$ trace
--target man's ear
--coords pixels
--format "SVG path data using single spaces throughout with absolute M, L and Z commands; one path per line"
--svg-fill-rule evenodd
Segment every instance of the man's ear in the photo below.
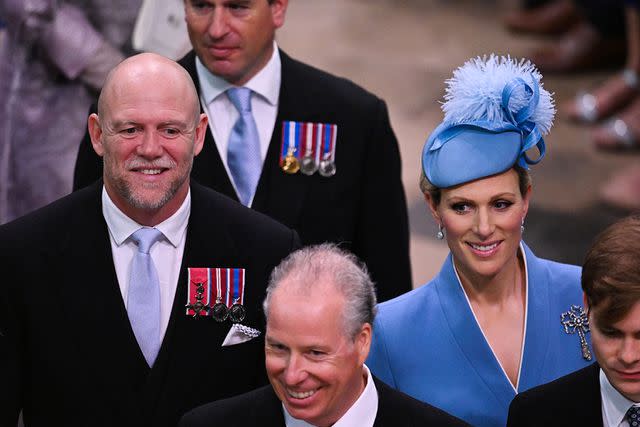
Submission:
M 288 0 L 274 0 L 269 4 L 271 11 L 273 24 L 276 29 L 281 27 L 284 25 L 286 12 L 288 4 Z
M 102 144 L 102 136 L 103 132 L 100 124 L 100 120 L 97 114 L 94 113 L 89 116 L 88 121 L 88 130 L 91 140 L 92 145 L 95 152 L 101 157 L 104 155 L 104 148 Z
M 589 306 L 588 299 L 586 293 L 583 292 L 583 304 L 584 308 L 588 315 L 589 311 Z
M 206 114 L 202 113 L 199 118 L 198 124 L 196 126 L 194 138 L 194 156 L 197 156 L 201 151 L 203 147 L 205 137 L 207 129 L 208 121 L 208 117 Z
M 360 330 L 357 335 L 355 339 L 355 344 L 358 350 L 359 354 L 359 360 L 360 364 L 363 364 L 367 358 L 369 353 L 372 339 L 372 327 L 370 323 L 365 323 Z

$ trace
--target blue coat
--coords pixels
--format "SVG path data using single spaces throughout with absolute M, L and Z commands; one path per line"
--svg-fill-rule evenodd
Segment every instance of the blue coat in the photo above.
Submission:
M 450 254 L 438 275 L 426 285 L 380 305 L 375 323 L 372 347 L 367 363 L 373 374 L 390 385 L 412 396 L 442 409 L 476 426 L 506 426 L 508 406 L 517 393 L 499 364 L 475 319 L 454 269 Z M 580 268 L 538 258 L 522 243 L 527 271 L 527 307 L 524 352 L 521 364 L 518 392 L 550 381 L 592 363 L 583 358 L 578 333 L 567 334 L 561 321 L 561 314 L 570 310 L 571 305 L 582 305 L 582 294 L 580 286 Z

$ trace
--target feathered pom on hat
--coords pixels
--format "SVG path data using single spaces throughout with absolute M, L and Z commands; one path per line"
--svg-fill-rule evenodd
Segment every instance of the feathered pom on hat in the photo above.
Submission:
M 488 57 L 477 57 L 468 61 L 462 66 L 455 70 L 452 78 L 446 81 L 447 87 L 442 108 L 445 114 L 444 121 L 452 123 L 461 123 L 485 120 L 497 123 L 510 123 L 509 119 L 503 108 L 502 99 L 503 88 L 519 77 L 529 85 L 539 84 L 539 103 L 528 120 L 534 122 L 542 135 L 546 135 L 552 126 L 554 117 L 556 111 L 551 94 L 542 87 L 541 80 L 542 76 L 531 62 L 523 59 L 519 61 L 510 57 L 498 56 L 492 54 Z M 514 91 L 509 102 L 509 110 L 515 115 L 519 110 L 528 105 L 531 96 L 521 84 Z

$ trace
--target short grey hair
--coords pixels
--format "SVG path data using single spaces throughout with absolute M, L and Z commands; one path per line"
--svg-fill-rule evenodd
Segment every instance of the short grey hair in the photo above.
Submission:
M 343 318 L 346 335 L 353 340 L 366 322 L 372 325 L 377 311 L 375 287 L 364 264 L 360 262 L 356 256 L 331 243 L 326 243 L 318 245 L 305 247 L 291 254 L 280 263 L 272 272 L 266 292 L 266 297 L 263 304 L 264 312 L 268 322 L 270 301 L 274 291 L 287 279 L 301 290 L 309 289 L 321 280 L 325 280 L 335 287 L 344 297 L 344 307 Z

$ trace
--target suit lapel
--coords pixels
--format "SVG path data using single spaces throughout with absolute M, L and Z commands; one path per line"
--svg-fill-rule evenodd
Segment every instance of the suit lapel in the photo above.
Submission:
M 300 111 L 305 111 L 310 118 L 309 110 L 313 103 L 300 98 L 304 88 L 297 75 L 294 61 L 280 50 L 282 66 L 278 111 L 266 157 L 253 201 L 252 208 L 268 215 L 286 224 L 297 224 L 307 190 L 309 179 L 300 173 L 293 175 L 288 175 L 281 170 L 279 165 L 280 147 L 282 136 L 282 123 L 286 120 L 306 121 L 310 119 L 300 116 Z M 203 149 L 194 162 L 192 176 L 197 182 L 210 187 L 238 201 L 238 197 L 225 168 L 210 129 L 208 127 Z M 179 62 L 189 72 L 199 91 L 200 89 L 195 63 L 195 54 L 192 52 Z
M 596 362 L 579 372 L 579 376 L 573 384 L 574 389 L 569 391 L 565 397 L 566 401 L 566 420 L 572 425 L 590 427 L 588 426 L 598 427 L 602 426 L 602 402 L 599 377 L 600 367 Z
M 196 181 L 217 191 L 237 201 L 239 200 L 230 178 L 227 174 L 215 141 L 208 125 L 207 127 L 203 148 L 198 156 L 194 159 L 194 163 L 191 175 Z M 200 86 L 195 64 L 195 53 L 192 51 L 178 62 L 187 70 L 193 80 L 199 95 L 200 95 Z M 201 107 L 201 112 L 205 111 Z
M 60 299 L 70 330 L 76 335 L 77 349 L 80 358 L 87 361 L 87 367 L 93 373 L 91 387 L 101 387 L 114 392 L 103 394 L 116 400 L 133 401 L 133 393 L 145 379 L 149 369 L 140 350 L 130 325 L 119 287 L 113 262 L 108 230 L 102 214 L 102 205 L 101 201 L 102 181 L 83 191 L 90 194 L 90 199 L 81 205 L 85 209 L 74 209 L 70 223 L 74 224 L 67 241 L 59 251 L 67 257 L 65 261 L 56 263 L 56 267 L 60 269 L 56 274 L 63 278 L 60 293 Z M 124 405 L 117 404 L 112 406 L 116 408 Z
M 526 390 L 540 384 L 544 383 L 544 362 L 549 349 L 549 326 L 556 324 L 550 319 L 549 298 L 549 279 L 543 276 L 547 270 L 540 266 L 540 261 L 529 249 L 526 245 L 522 244 L 526 258 L 527 264 L 528 285 L 527 292 L 527 312 L 526 329 L 524 338 L 524 351 L 518 387 L 521 390 Z M 535 286 L 530 285 L 535 282 Z
M 193 332 L 189 322 L 207 321 L 203 319 L 195 319 L 187 318 L 185 306 L 187 302 L 188 284 L 188 267 L 235 267 L 246 265 L 246 260 L 241 260 L 237 266 L 233 260 L 241 259 L 239 252 L 226 230 L 225 224 L 216 223 L 216 211 L 209 205 L 204 205 L 204 197 L 203 192 L 208 190 L 192 182 L 191 189 L 192 201 L 183 257 L 171 314 L 165 335 L 156 361 L 146 383 L 144 391 L 145 405 L 153 413 L 159 397 L 158 390 L 162 390 L 169 373 L 169 368 L 177 363 L 194 363 L 183 359 L 180 355 L 184 353 L 184 342 L 196 345 L 193 349 L 195 355 L 197 351 L 197 342 L 204 337 L 186 337 Z M 224 340 L 229 328 L 228 324 L 222 324 L 211 333 L 205 339 L 219 347 Z
M 278 111 L 271 140 L 252 207 L 253 208 L 270 216 L 285 224 L 293 226 L 299 223 L 299 219 L 311 178 L 300 173 L 289 175 L 282 171 L 279 162 L 281 152 L 282 128 L 284 121 L 309 121 L 313 114 L 313 102 L 304 99 L 303 94 L 305 93 L 303 85 L 299 80 L 295 67 L 295 63 L 290 57 L 280 50 L 282 69 Z
M 251 423 L 246 425 L 269 427 L 285 427 L 285 421 L 282 404 L 275 393 L 271 385 L 268 385 L 258 390 L 258 394 L 252 405 L 256 409 L 251 411 Z
M 441 271 L 435 279 L 435 284 L 448 325 L 460 348 L 467 358 L 471 366 L 493 394 L 502 407 L 507 407 L 515 395 L 515 391 L 494 355 L 479 326 L 465 296 L 460 283 L 455 273 L 451 254 L 449 254 Z

